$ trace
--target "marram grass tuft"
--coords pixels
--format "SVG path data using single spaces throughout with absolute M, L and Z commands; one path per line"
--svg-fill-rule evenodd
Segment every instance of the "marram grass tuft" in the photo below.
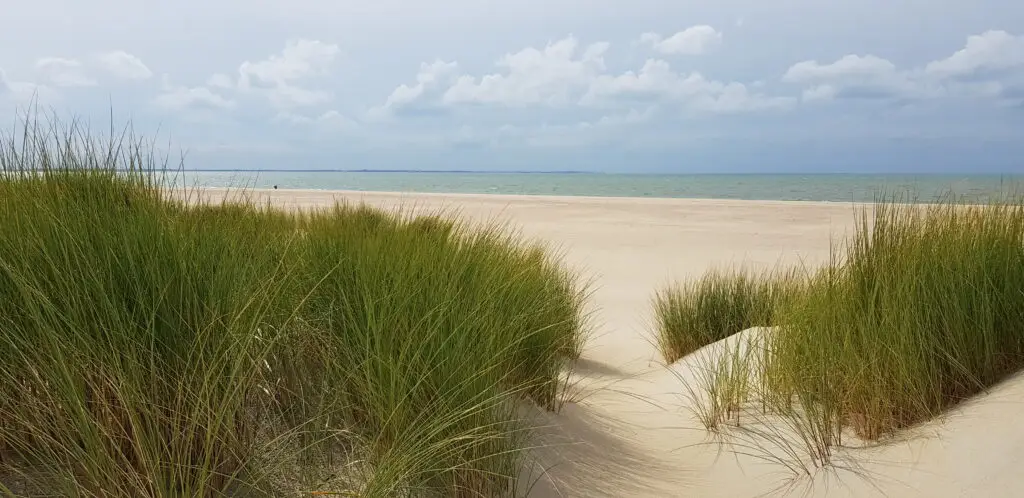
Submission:
M 94 141 L 77 125 L 42 128 L 27 120 L 22 131 L 6 136 L 0 146 L 0 436 L 0 494 L 87 497 L 306 496 L 313 492 L 355 496 L 497 496 L 521 494 L 515 487 L 530 436 L 520 405 L 525 402 L 556 409 L 567 362 L 579 353 L 585 329 L 582 286 L 544 248 L 519 241 L 500 227 L 476 227 L 442 217 L 407 217 L 363 207 L 341 205 L 312 212 L 282 212 L 248 203 L 199 204 L 191 195 L 173 195 L 149 149 L 129 135 Z

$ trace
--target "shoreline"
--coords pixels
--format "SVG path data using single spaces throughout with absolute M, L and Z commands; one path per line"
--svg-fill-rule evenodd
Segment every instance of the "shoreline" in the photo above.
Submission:
M 323 207 L 338 200 L 350 201 L 354 198 L 374 204 L 387 201 L 424 200 L 448 204 L 464 202 L 493 204 L 497 201 L 505 201 L 506 205 L 529 203 L 555 205 L 573 204 L 633 207 L 650 206 L 707 208 L 798 207 L 805 209 L 819 208 L 832 210 L 838 207 L 848 208 L 852 217 L 879 203 L 875 201 L 832 201 L 711 198 L 600 196 L 528 194 L 451 193 L 400 191 L 371 191 L 315 189 L 284 189 L 233 187 L 174 187 L 166 190 L 174 192 L 186 192 L 193 196 L 197 191 L 208 202 L 216 194 L 237 195 L 241 193 L 255 194 L 271 201 L 299 202 L 301 208 Z M 920 208 L 945 205 L 945 202 L 900 202 Z M 956 203 L 957 208 L 986 207 L 986 202 L 976 203 Z
M 576 195 L 515 194 L 421 192 L 409 191 L 377 191 L 314 189 L 280 189 L 237 187 L 177 187 L 169 190 L 196 192 L 217 192 L 232 193 L 245 192 L 268 195 L 276 197 L 298 196 L 325 197 L 366 197 L 389 198 L 421 197 L 434 199 L 471 200 L 543 201 L 560 202 L 596 202 L 618 204 L 692 204 L 745 205 L 758 204 L 776 206 L 806 205 L 810 207 L 819 206 L 833 207 L 842 205 L 851 206 L 864 206 L 874 204 L 874 201 L 837 201 L 741 199 L 706 197 L 648 197 Z M 923 205 L 929 203 L 917 203 Z

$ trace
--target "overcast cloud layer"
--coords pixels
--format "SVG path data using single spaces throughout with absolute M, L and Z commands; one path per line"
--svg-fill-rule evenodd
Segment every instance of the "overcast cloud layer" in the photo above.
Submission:
M 626 172 L 1024 172 L 1024 4 L 1010 0 L 809 1 L 521 0 L 514 2 L 475 0 L 328 2 L 321 0 L 182 0 L 162 3 L 119 0 L 9 2 L 0 11 L 0 110 L 12 118 L 31 101 L 106 128 L 112 106 L 118 125 L 131 118 L 136 129 L 187 153 L 187 168 L 579 170 Z

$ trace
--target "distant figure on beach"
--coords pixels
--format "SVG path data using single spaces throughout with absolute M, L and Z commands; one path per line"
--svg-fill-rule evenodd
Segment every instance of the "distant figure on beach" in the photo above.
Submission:
M 275 185 L 274 184 L 273 189 L 277 190 L 275 189 L 278 189 L 278 187 L 279 186 Z

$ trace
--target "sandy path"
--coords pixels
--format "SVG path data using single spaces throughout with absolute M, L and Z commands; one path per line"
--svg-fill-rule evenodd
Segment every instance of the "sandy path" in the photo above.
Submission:
M 526 235 L 547 241 L 563 249 L 566 261 L 594 280 L 595 331 L 577 368 L 582 398 L 557 415 L 547 415 L 542 443 L 552 446 L 540 455 L 546 465 L 554 465 L 533 487 L 533 496 L 700 496 L 743 497 L 770 494 L 790 476 L 779 467 L 718 451 L 718 446 L 704 444 L 706 433 L 687 410 L 679 375 L 686 375 L 685 363 L 664 367 L 651 343 L 650 298 L 656 288 L 671 280 L 697 275 L 711 267 L 741 263 L 763 267 L 778 264 L 819 264 L 829 258 L 831 237 L 846 233 L 853 228 L 854 208 L 851 204 L 751 201 L 371 193 L 269 190 L 254 193 L 279 206 L 318 206 L 343 198 L 384 207 L 411 206 L 427 210 L 454 208 L 470 219 L 510 221 Z M 1013 474 L 1024 461 L 1024 426 L 1013 417 L 1024 401 L 1024 382 L 1011 382 L 948 418 L 943 425 L 936 423 L 920 429 L 921 438 L 879 449 L 861 450 L 856 456 L 874 477 L 870 482 L 853 476 L 821 476 L 817 481 L 794 490 L 816 496 L 1017 496 L 1024 479 Z M 224 192 L 211 189 L 205 195 L 222 196 Z

